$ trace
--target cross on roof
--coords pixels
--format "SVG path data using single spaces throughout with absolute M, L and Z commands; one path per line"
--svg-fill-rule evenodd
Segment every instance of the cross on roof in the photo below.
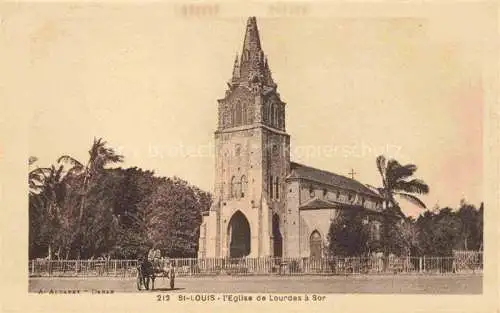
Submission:
M 355 175 L 358 173 L 353 171 L 355 170 L 351 169 L 352 170 L 348 173 L 351 177 L 351 179 L 354 179 L 354 175 Z

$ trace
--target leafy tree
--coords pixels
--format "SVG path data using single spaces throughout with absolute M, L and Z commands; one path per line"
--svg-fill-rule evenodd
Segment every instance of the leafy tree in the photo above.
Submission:
M 418 228 L 416 227 L 415 222 L 412 217 L 408 217 L 400 220 L 399 222 L 389 225 L 389 237 L 388 241 L 389 249 L 394 254 L 402 256 L 417 255 L 420 253 L 419 236 Z
M 478 211 L 478 219 L 476 220 L 475 227 L 477 230 L 477 238 L 479 245 L 478 251 L 479 250 L 483 251 L 483 237 L 484 231 L 483 227 L 484 227 L 483 223 L 484 205 L 482 202 Z
M 482 205 L 478 211 L 474 206 L 462 201 L 461 206 L 456 212 L 450 208 L 443 208 L 425 212 L 419 216 L 415 224 L 418 235 L 418 244 L 421 254 L 436 256 L 451 256 L 453 250 L 480 250 L 482 247 Z
M 329 229 L 328 238 L 329 245 L 328 246 L 329 254 L 335 256 L 348 257 L 366 255 L 370 250 L 369 244 L 370 238 L 370 229 L 368 225 L 363 222 L 365 216 L 361 210 L 343 209 L 332 222 Z
M 123 157 L 117 154 L 101 139 L 95 139 L 89 154 L 89 161 L 84 165 L 72 157 L 65 155 L 58 159 L 58 166 L 30 169 L 28 181 L 30 187 L 29 198 L 29 258 L 42 257 L 48 253 L 49 257 L 70 258 L 88 258 L 106 255 L 118 258 L 134 258 L 145 250 L 150 243 L 157 243 L 169 256 L 195 256 L 198 248 L 199 227 L 201 223 L 201 212 L 209 208 L 212 200 L 211 195 L 179 178 L 168 178 L 155 176 L 154 172 L 140 169 L 135 167 L 126 169 L 118 168 L 108 169 L 107 165 L 122 161 Z M 27 163 L 31 166 L 38 160 L 32 156 Z
M 156 191 L 151 195 L 150 201 L 146 202 L 140 209 L 138 217 L 143 229 L 146 242 L 150 244 L 155 244 L 170 257 L 195 257 L 198 247 L 199 227 L 201 223 L 201 212 L 210 206 L 210 197 L 205 193 L 198 189 L 191 186 L 185 181 L 175 177 L 173 179 L 169 179 L 160 185 Z
M 105 171 L 95 174 L 95 177 L 91 180 L 87 194 L 82 222 L 81 244 L 82 250 L 82 257 L 96 257 L 109 252 L 109 248 L 115 245 L 117 237 L 118 225 L 118 216 L 114 214 L 114 208 L 121 180 L 120 175 L 113 171 Z
M 462 200 L 460 204 L 460 207 L 457 213 L 461 221 L 462 226 L 461 233 L 461 238 L 459 246 L 457 249 L 464 250 L 479 250 L 481 243 L 482 229 L 479 225 L 482 218 L 480 211 L 476 209 L 473 205 L 469 204 Z
M 420 246 L 424 255 L 437 256 L 442 254 L 447 255 L 447 252 L 440 250 L 444 247 L 451 254 L 452 247 L 448 246 L 453 243 L 448 241 L 453 234 L 454 229 L 447 227 L 451 219 L 452 213 L 450 209 L 444 209 L 447 211 L 441 214 L 441 211 L 433 212 L 428 211 L 426 212 L 418 218 L 416 224 L 419 229 L 419 240 Z M 437 229 L 438 226 L 442 229 Z

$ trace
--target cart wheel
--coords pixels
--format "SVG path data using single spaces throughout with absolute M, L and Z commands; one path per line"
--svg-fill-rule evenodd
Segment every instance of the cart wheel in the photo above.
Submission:
M 174 289 L 175 275 L 171 274 L 170 277 L 170 288 L 173 289 Z
M 137 284 L 137 289 L 140 290 L 141 290 L 142 280 L 141 276 L 139 275 L 138 274 L 136 282 Z

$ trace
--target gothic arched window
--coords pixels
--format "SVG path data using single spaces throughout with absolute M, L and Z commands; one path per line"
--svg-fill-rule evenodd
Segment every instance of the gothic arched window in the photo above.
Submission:
M 275 179 L 275 189 L 276 199 L 279 199 L 279 179 L 277 176 Z
M 275 105 L 271 104 L 269 109 L 270 113 L 269 122 L 272 126 L 274 122 L 274 115 L 275 117 L 274 112 L 275 114 L 274 106 Z
M 234 110 L 234 126 L 237 126 L 241 124 L 242 118 L 242 106 L 240 102 L 238 102 L 240 101 L 236 102 Z
M 241 180 L 237 180 L 236 183 L 235 198 L 240 198 L 242 193 L 242 182 Z
M 248 183 L 247 179 L 245 175 L 244 174 L 241 178 L 241 192 L 240 194 L 242 198 L 244 198 L 247 191 L 247 187 Z
M 273 196 L 273 176 L 270 176 L 269 183 L 269 196 L 272 200 Z
M 247 123 L 247 114 L 246 107 L 244 106 L 240 109 L 242 110 L 241 113 L 241 123 L 242 125 L 246 125 Z
M 278 115 L 278 127 L 283 128 L 283 109 L 280 105 L 280 107 L 278 111 L 279 112 Z
M 322 254 L 322 238 L 320 234 L 317 230 L 314 230 L 310 236 L 310 257 L 313 259 L 317 259 L 321 258 Z
M 276 126 L 278 125 L 278 108 L 275 104 L 274 109 L 274 114 L 273 125 Z
M 223 117 L 223 126 L 225 127 L 229 127 L 231 126 L 233 121 L 230 108 L 226 106 L 224 110 Z
M 236 196 L 237 188 L 236 183 L 236 179 L 234 175 L 231 179 L 231 198 L 235 198 Z

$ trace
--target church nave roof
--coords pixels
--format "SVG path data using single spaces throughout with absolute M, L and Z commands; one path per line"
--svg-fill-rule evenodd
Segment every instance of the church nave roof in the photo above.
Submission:
M 381 198 L 380 195 L 376 193 L 372 190 L 363 184 L 353 179 L 337 174 L 323 170 L 318 169 L 308 166 L 294 162 L 291 162 L 290 166 L 291 168 L 291 172 L 287 179 L 304 179 L 314 181 L 319 183 L 344 189 L 378 198 Z

